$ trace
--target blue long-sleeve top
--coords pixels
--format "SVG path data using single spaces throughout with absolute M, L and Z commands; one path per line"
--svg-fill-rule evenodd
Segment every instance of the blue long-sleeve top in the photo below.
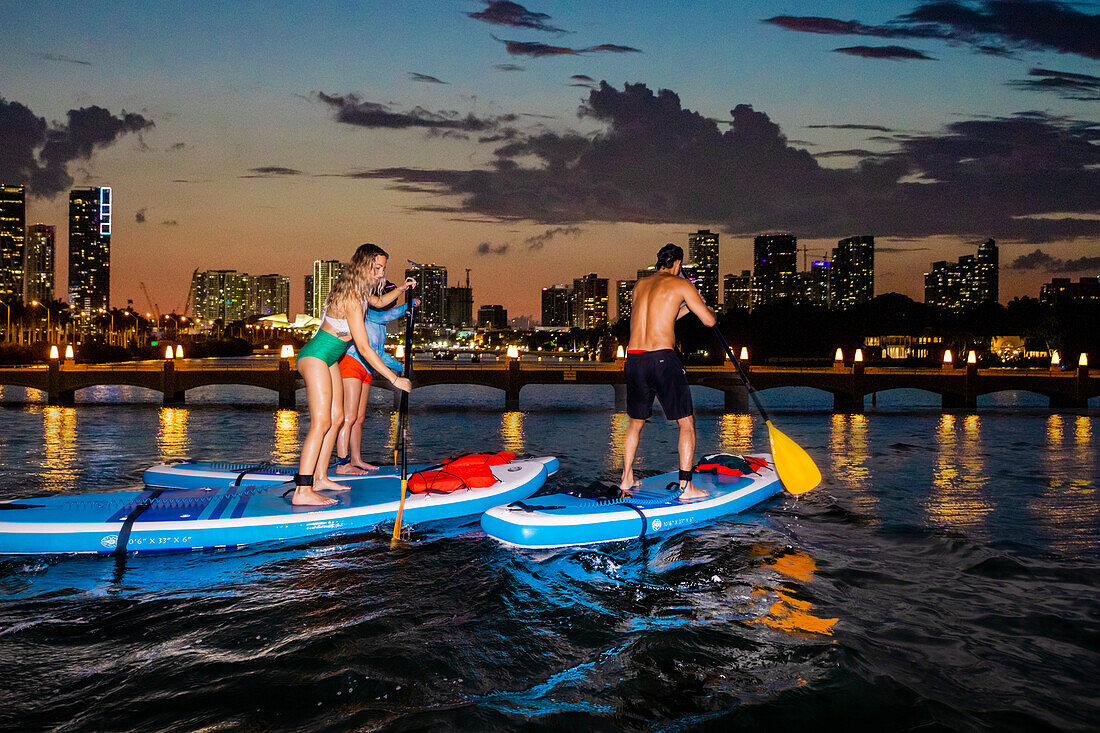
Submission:
M 400 375 L 403 370 L 403 364 L 385 352 L 383 348 L 386 336 L 386 324 L 404 315 L 407 309 L 407 303 L 392 308 L 383 310 L 368 306 L 365 313 L 364 324 L 370 346 L 384 363 Z M 361 362 L 368 370 L 374 371 L 352 342 L 349 346 L 346 353 Z

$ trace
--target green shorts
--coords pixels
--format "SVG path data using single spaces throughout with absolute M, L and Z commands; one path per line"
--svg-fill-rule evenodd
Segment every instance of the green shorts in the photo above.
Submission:
M 337 364 L 346 351 L 349 343 L 322 329 L 318 329 L 314 336 L 299 352 L 297 358 L 312 357 L 320 359 L 330 366 Z

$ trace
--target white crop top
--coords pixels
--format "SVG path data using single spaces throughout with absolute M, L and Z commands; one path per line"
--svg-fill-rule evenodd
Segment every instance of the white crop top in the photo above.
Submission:
M 327 308 L 322 309 L 321 319 L 322 323 L 328 322 L 336 332 L 336 336 L 342 338 L 350 335 L 350 329 L 346 318 L 340 318 L 328 317 L 326 313 Z M 368 307 L 367 301 L 361 304 L 365 312 Z

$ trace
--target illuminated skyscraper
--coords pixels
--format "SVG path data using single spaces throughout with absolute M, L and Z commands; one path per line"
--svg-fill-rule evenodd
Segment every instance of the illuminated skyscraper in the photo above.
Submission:
M 819 260 L 812 263 L 810 271 L 807 275 L 807 285 L 806 302 L 812 305 L 828 308 L 832 306 L 832 298 L 833 282 L 832 273 L 833 263 L 827 260 Z
M 752 307 L 771 305 L 794 297 L 798 286 L 797 269 L 797 238 L 790 234 L 770 234 L 754 237 L 754 260 L 752 294 Z
M 468 286 L 449 286 L 444 290 L 446 303 L 445 314 L 445 321 L 447 326 L 455 328 L 467 328 L 474 325 L 472 303 L 472 289 Z
M 989 302 L 999 302 L 999 252 L 994 239 L 990 238 L 980 245 L 975 256 L 970 298 L 974 303 Z
M 192 289 L 194 301 L 194 316 L 210 323 L 220 319 L 224 325 L 245 319 L 251 314 L 249 291 L 254 289 L 251 285 L 254 279 L 245 273 L 240 273 L 234 270 L 210 270 L 197 272 L 193 276 Z
M 702 229 L 688 237 L 688 257 L 691 263 L 695 268 L 696 277 L 694 281 L 697 288 L 708 305 L 717 311 L 719 294 L 719 234 L 713 233 L 707 229 Z
M 483 329 L 504 329 L 508 327 L 508 320 L 507 311 L 502 305 L 496 304 L 491 305 L 483 305 L 478 309 L 477 323 L 477 327 Z
M 312 314 L 316 317 L 320 317 L 326 300 L 331 290 L 333 285 L 345 268 L 344 263 L 338 260 L 316 260 L 313 265 Z
M 417 322 L 427 326 L 441 327 L 446 325 L 446 309 L 447 305 L 446 294 L 448 273 L 446 267 L 434 264 L 427 264 L 420 268 L 405 270 L 405 276 L 414 278 L 418 281 L 414 296 L 421 299 L 420 315 Z
M 874 296 L 874 236 L 857 236 L 840 240 L 834 249 L 832 262 L 829 268 L 831 276 L 831 306 L 842 310 L 872 300 Z
M 943 261 L 933 263 L 932 271 L 925 274 L 925 303 L 955 313 L 986 302 L 998 302 L 998 251 L 994 240 L 989 239 L 980 246 L 976 255 L 962 256 L 956 264 Z
M 572 289 L 563 283 L 542 289 L 541 302 L 541 325 L 545 327 L 571 327 L 572 315 Z
M 51 225 L 35 224 L 28 228 L 24 264 L 25 272 L 24 301 L 29 302 L 35 301 L 48 302 L 54 298 L 55 276 L 54 272 L 55 250 L 55 227 Z
M 739 275 L 731 273 L 724 276 L 723 283 L 723 307 L 727 313 L 736 309 L 749 310 L 751 305 L 752 285 L 751 271 L 743 269 Z
M 318 317 L 319 313 L 314 312 L 313 308 L 314 306 L 314 285 L 313 274 L 304 276 L 304 299 L 303 310 L 304 314 L 314 317 Z
M 109 186 L 71 190 L 69 198 L 69 244 L 68 289 L 69 302 L 74 310 L 87 312 L 109 307 L 110 285 L 110 257 L 112 210 L 112 190 Z
M 637 282 L 636 280 L 620 280 L 616 282 L 616 303 L 617 321 L 629 321 L 632 313 L 632 296 L 633 290 Z
M 0 300 L 14 301 L 22 299 L 24 284 L 24 243 L 25 221 L 25 188 L 21 185 L 0 184 Z
M 580 328 L 598 328 L 607 324 L 608 314 L 608 279 L 599 277 L 594 272 L 581 278 L 575 278 L 573 282 L 573 326 Z
M 253 286 L 250 301 L 250 315 L 271 315 L 281 313 L 289 315 L 289 301 L 290 279 L 276 273 L 252 277 Z

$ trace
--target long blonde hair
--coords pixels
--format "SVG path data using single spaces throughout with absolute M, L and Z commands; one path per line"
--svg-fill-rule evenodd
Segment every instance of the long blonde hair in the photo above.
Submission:
M 373 274 L 373 266 L 379 257 L 388 258 L 388 253 L 373 243 L 364 243 L 357 248 L 350 262 L 337 279 L 327 297 L 324 306 L 328 314 L 337 318 L 346 316 L 346 304 L 350 298 L 363 303 L 370 297 L 381 295 L 385 282 L 384 278 L 375 278 Z

